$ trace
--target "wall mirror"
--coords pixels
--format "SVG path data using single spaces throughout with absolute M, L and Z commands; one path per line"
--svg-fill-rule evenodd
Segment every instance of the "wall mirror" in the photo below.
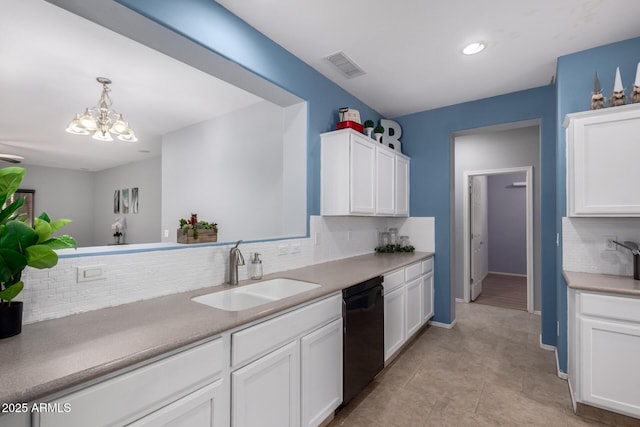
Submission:
M 175 242 L 179 219 L 197 212 L 199 219 L 219 223 L 219 242 L 306 236 L 307 209 L 306 194 L 307 111 L 306 102 L 240 67 L 113 2 L 51 0 L 23 0 L 5 11 L 0 29 L 0 94 L 0 152 L 23 156 L 26 175 L 22 185 L 38 191 L 37 213 L 47 211 L 51 217 L 74 220 L 64 231 L 76 237 L 80 246 L 103 246 L 113 241 L 114 193 L 129 194 L 136 188 L 138 212 L 126 212 L 126 243 Z M 135 143 L 94 141 L 90 136 L 69 135 L 63 131 L 74 115 L 97 104 L 102 86 L 95 81 L 100 75 L 111 79 L 112 108 L 124 116 L 140 140 Z

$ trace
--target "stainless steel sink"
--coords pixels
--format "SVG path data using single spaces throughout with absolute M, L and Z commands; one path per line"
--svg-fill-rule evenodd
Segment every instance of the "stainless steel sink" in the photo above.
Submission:
M 290 279 L 278 278 L 236 288 L 204 295 L 197 297 L 191 299 L 193 301 L 216 308 L 228 311 L 238 311 L 247 309 L 272 302 L 310 290 L 321 286 L 313 283 Z

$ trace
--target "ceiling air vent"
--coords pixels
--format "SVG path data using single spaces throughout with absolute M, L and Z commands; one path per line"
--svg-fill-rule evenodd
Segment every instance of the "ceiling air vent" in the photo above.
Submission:
M 366 74 L 360 67 L 356 64 L 343 52 L 338 52 L 325 58 L 332 64 L 339 69 L 344 76 L 350 79 L 356 77 Z

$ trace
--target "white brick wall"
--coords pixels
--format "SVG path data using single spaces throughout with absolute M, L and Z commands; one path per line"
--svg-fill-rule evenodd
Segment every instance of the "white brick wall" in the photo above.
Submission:
M 218 246 L 181 246 L 176 249 L 155 250 L 145 252 L 104 254 L 104 248 L 95 250 L 103 253 L 60 259 L 56 267 L 46 270 L 26 269 L 23 278 L 26 287 L 18 299 L 24 302 L 23 322 L 30 323 L 93 310 L 224 283 L 227 278 L 228 253 L 232 245 Z M 434 223 L 432 218 L 387 219 L 380 218 L 320 217 L 310 217 L 310 238 L 290 239 L 252 243 L 242 243 L 240 248 L 248 265 L 252 251 L 262 253 L 264 275 L 313 264 L 372 252 L 377 244 L 377 232 L 392 226 L 415 232 L 416 238 L 411 242 L 420 250 L 433 250 Z M 106 279 L 77 283 L 77 267 L 93 265 L 106 264 Z M 247 266 L 239 268 L 239 280 L 247 279 Z M 291 253 L 293 245 L 300 244 L 300 253 Z M 280 246 L 285 246 L 288 254 L 279 256 Z M 320 245 L 315 244 L 316 233 L 320 233 Z
M 616 236 L 621 243 L 626 240 L 640 242 L 640 218 L 565 218 L 562 223 L 563 227 L 563 270 L 629 276 L 633 276 L 633 259 L 630 251 L 619 247 L 616 251 L 606 251 L 604 245 L 604 236 Z

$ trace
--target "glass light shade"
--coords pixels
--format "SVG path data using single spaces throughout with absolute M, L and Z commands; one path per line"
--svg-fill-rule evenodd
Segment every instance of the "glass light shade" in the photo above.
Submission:
M 133 131 L 130 129 L 128 129 L 128 132 L 118 135 L 117 138 L 122 141 L 127 142 L 134 142 L 138 141 L 138 139 L 135 135 Z
M 108 131 L 103 134 L 100 130 L 96 130 L 92 137 L 92 138 L 97 140 L 100 141 L 108 142 L 113 141 L 113 139 Z
M 79 122 L 82 127 L 89 131 L 94 131 L 98 129 L 98 127 L 95 120 L 91 114 L 90 115 L 89 109 L 86 109 L 85 113 L 79 118 Z
M 65 130 L 67 132 L 76 135 L 88 135 L 90 131 L 88 131 L 80 125 L 80 115 L 76 114 L 75 118 L 70 122 L 68 126 Z
M 122 114 L 119 114 L 116 120 L 113 124 L 110 129 L 110 132 L 114 133 L 115 135 L 119 135 L 128 133 L 130 130 L 128 123 L 123 120 Z

